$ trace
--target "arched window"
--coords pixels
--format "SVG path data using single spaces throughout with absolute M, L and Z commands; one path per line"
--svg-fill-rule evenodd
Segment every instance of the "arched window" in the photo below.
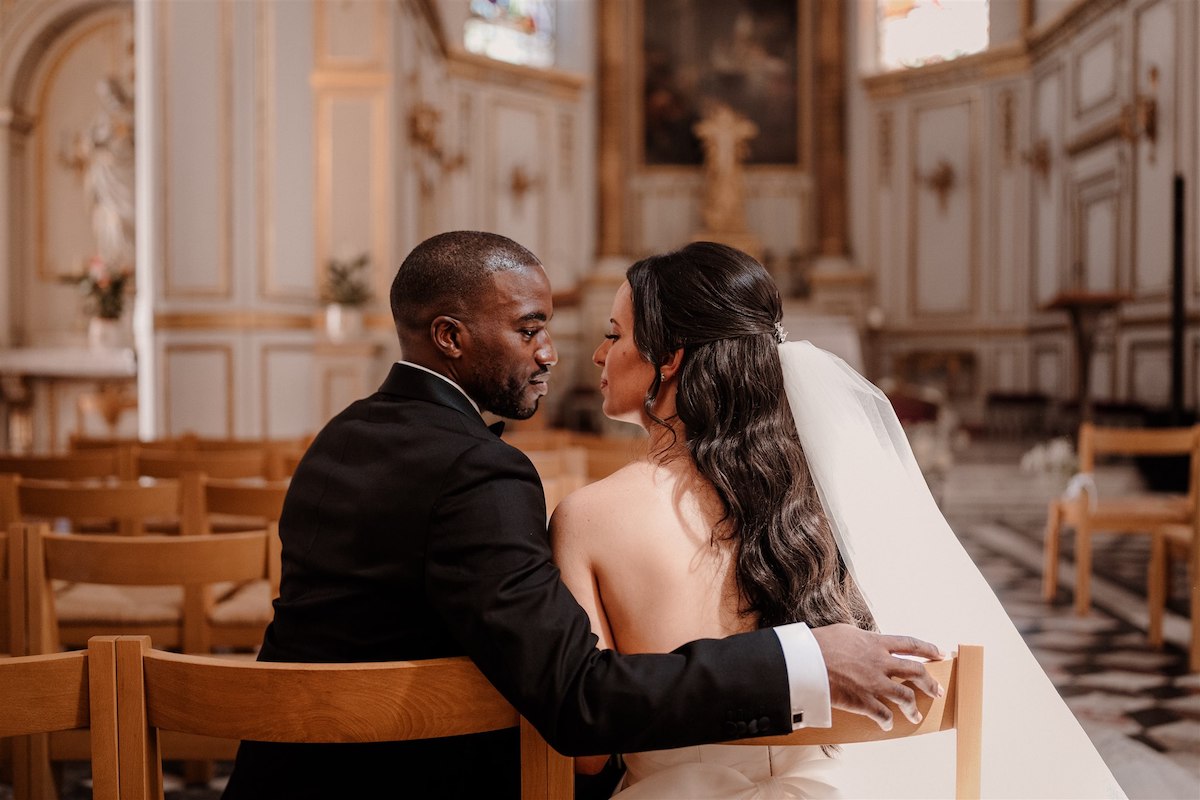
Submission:
M 989 42 L 989 0 L 876 0 L 878 65 L 885 70 L 922 66 L 986 50 Z
M 554 65 L 555 33 L 554 0 L 470 0 L 469 15 L 464 24 L 464 46 L 468 51 L 506 62 L 537 67 L 549 67 Z

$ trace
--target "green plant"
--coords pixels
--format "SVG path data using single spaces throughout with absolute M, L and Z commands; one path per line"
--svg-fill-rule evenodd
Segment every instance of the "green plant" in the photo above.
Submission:
M 372 291 L 365 275 L 359 274 L 369 265 L 369 255 L 364 253 L 353 259 L 344 261 L 334 258 L 329 259 L 325 286 L 322 293 L 322 300 L 327 303 L 334 303 L 352 306 L 358 306 L 366 303 L 372 298 Z
M 77 285 L 85 297 L 85 312 L 90 316 L 97 316 L 104 319 L 119 319 L 123 312 L 126 286 L 132 277 L 132 271 L 128 269 L 115 269 L 99 256 L 94 256 L 89 261 L 84 271 L 78 275 L 69 275 L 62 278 L 63 282 Z

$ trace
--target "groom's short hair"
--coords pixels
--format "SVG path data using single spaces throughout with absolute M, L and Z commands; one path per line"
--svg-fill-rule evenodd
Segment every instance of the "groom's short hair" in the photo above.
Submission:
M 435 317 L 444 314 L 457 317 L 469 316 L 485 302 L 487 293 L 494 285 L 491 276 L 498 272 L 540 265 L 540 261 L 526 248 L 511 239 L 494 233 L 475 231 L 454 231 L 436 235 L 417 245 L 407 256 L 397 272 L 391 287 L 390 298 L 391 309 L 398 333 L 425 331 Z

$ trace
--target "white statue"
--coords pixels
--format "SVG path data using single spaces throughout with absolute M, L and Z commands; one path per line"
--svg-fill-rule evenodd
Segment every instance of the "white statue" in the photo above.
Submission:
M 98 82 L 97 90 L 103 109 L 93 120 L 87 129 L 76 136 L 70 153 L 62 155 L 63 161 L 81 174 L 86 197 L 91 208 L 91 221 L 97 249 L 96 253 L 109 267 L 122 268 L 132 265 L 134 250 L 134 175 L 133 98 L 129 91 L 113 76 Z

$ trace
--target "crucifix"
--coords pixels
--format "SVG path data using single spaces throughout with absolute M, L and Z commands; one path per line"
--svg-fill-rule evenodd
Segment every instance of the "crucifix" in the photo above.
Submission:
M 748 151 L 748 142 L 758 135 L 758 126 L 723 104 L 715 104 L 712 110 L 692 128 L 703 144 L 706 182 L 703 215 L 706 231 L 743 233 L 746 229 L 743 200 L 742 165 Z
M 743 163 L 748 153 L 749 141 L 758 135 L 758 126 L 726 105 L 714 102 L 704 118 L 692 128 L 703 145 L 705 184 L 702 212 L 704 230 L 694 235 L 693 239 L 721 242 L 738 248 L 757 258 L 762 258 L 761 242 L 747 229 L 743 193 Z

